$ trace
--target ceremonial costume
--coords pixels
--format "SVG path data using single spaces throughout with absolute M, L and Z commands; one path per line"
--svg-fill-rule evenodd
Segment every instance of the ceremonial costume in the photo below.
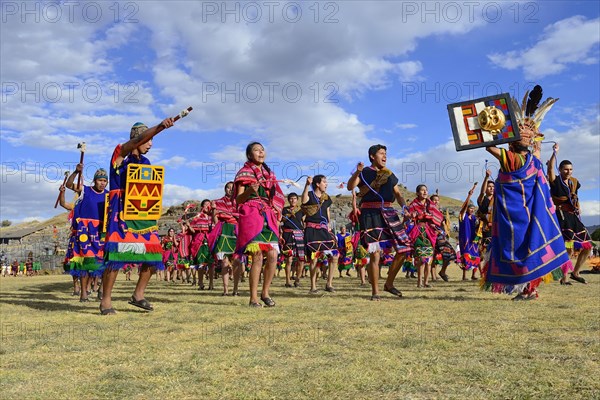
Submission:
M 208 236 L 211 230 L 212 224 L 212 216 L 201 211 L 189 221 L 190 225 L 194 230 L 193 234 L 191 236 L 190 253 L 193 264 L 199 267 L 207 265 L 212 262 L 212 258 L 208 240 Z
M 398 182 L 397 177 L 387 168 L 377 170 L 368 166 L 361 171 L 359 184 L 360 208 L 359 222 L 361 229 L 361 242 L 370 254 L 382 250 L 389 253 L 393 250 L 399 253 L 407 253 L 411 251 L 409 239 L 399 218 L 397 210 L 391 207 L 395 198 L 394 189 Z
M 337 242 L 335 237 L 329 230 L 328 223 L 329 223 L 327 211 L 332 204 L 332 200 L 326 193 L 322 193 L 321 198 L 318 198 L 312 190 L 308 192 L 308 203 L 302 204 L 301 209 L 305 216 L 305 233 L 304 233 L 307 255 L 309 259 L 318 258 L 323 255 L 332 256 L 337 256 L 339 253 L 337 249 Z
M 572 248 L 576 250 L 592 250 L 592 245 L 591 238 L 585 226 L 579 217 L 580 209 L 577 193 L 581 186 L 577 179 L 573 177 L 568 177 L 567 185 L 559 175 L 550 183 L 550 187 L 552 198 L 557 210 L 556 214 L 558 218 L 560 228 L 567 248 Z
M 211 253 L 215 255 L 218 260 L 223 260 L 225 256 L 229 256 L 235 253 L 236 248 L 238 228 L 238 215 L 236 208 L 235 200 L 227 196 L 225 196 L 220 199 L 214 201 L 216 214 L 219 221 L 208 235 L 208 244 Z
M 440 233 L 437 238 L 435 248 L 435 255 L 434 264 L 442 266 L 445 262 L 448 263 L 456 260 L 456 252 L 453 247 L 450 243 L 445 233 Z
M 478 244 L 479 248 L 479 253 L 482 258 L 485 255 L 491 242 L 492 232 L 492 226 L 491 228 L 492 221 L 494 202 L 494 197 L 490 198 L 486 195 L 484 195 L 480 202 L 478 199 L 478 207 L 477 216 L 479 220 L 479 225 L 477 229 L 477 235 L 480 239 Z
M 338 269 L 340 272 L 344 270 L 348 270 L 352 267 L 354 259 L 354 249 L 352 241 L 352 235 L 349 233 L 344 234 L 338 233 L 336 236 L 338 249 L 340 253 L 340 257 L 338 263 Z
M 79 277 L 84 275 L 97 276 L 101 276 L 104 254 L 104 232 L 102 232 L 105 218 L 104 214 L 107 190 L 98 193 L 92 186 L 84 186 L 81 195 L 75 204 L 73 216 L 73 230 L 72 251 L 71 257 L 69 258 L 71 275 Z M 103 175 L 101 178 L 108 179 L 107 175 Z
M 461 256 L 461 260 L 464 269 L 468 271 L 479 267 L 480 257 L 478 244 L 476 240 L 477 234 L 477 217 L 473 214 L 469 215 L 465 210 L 464 214 L 459 216 L 459 243 Z
M 239 221 L 238 241 L 236 247 L 236 254 L 253 253 L 275 249 L 279 255 L 279 221 L 285 201 L 283 194 L 274 173 L 266 169 L 264 165 L 256 165 L 248 160 L 236 175 L 234 182 L 234 193 L 240 193 L 239 188 L 244 188 L 254 183 L 259 183 L 258 196 L 254 193 L 242 204 L 238 205 Z
M 288 257 L 291 256 L 295 257 L 301 261 L 305 261 L 304 229 L 304 225 L 302 219 L 303 214 L 300 208 L 293 209 L 290 207 L 284 207 L 282 211 L 282 227 L 283 249 L 283 254 Z
M 422 204 L 418 199 L 414 199 L 409 206 L 408 211 L 411 216 L 412 222 L 414 225 L 411 229 L 408 235 L 414 249 L 414 259 L 419 259 L 424 263 L 429 263 L 432 259 L 434 247 L 436 243 L 439 228 L 443 220 L 443 216 L 434 203 L 427 199 Z
M 490 258 L 483 283 L 485 289 L 490 289 L 494 292 L 504 293 L 521 292 L 527 289 L 530 294 L 544 280 L 559 279 L 574 267 L 569 259 L 551 198 L 550 191 L 540 160 L 529 153 L 525 156 L 501 148 L 501 170 L 495 183 L 496 209 L 494 213 Z
M 128 154 L 118 166 L 115 162 L 122 152 L 120 143 L 115 149 L 111 158 L 109 186 L 110 184 L 107 232 L 105 246 L 105 265 L 108 270 L 118 270 L 127 264 L 138 263 L 162 270 L 164 267 L 161 242 L 158 233 L 157 220 L 123 220 L 125 190 L 127 182 L 127 166 L 133 164 L 150 165 L 150 161 L 143 155 Z
M 179 247 L 175 237 L 171 237 L 167 235 L 162 238 L 161 243 L 163 250 L 163 255 L 162 260 L 166 268 L 171 271 L 178 265 Z

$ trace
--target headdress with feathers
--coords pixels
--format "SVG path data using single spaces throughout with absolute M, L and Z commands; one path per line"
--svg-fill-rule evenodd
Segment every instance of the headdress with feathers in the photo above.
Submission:
M 515 98 L 512 98 L 513 107 L 515 111 L 520 132 L 521 140 L 517 142 L 527 147 L 533 146 L 534 142 L 543 140 L 544 135 L 538 130 L 545 116 L 552 107 L 559 99 L 550 97 L 543 101 L 541 105 L 539 104 L 543 95 L 543 91 L 541 85 L 536 85 L 531 92 L 527 91 L 524 96 L 520 106 Z

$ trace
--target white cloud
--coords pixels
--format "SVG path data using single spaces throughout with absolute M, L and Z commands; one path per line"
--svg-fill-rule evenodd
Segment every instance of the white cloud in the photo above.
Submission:
M 538 79 L 550 75 L 558 74 L 567 68 L 568 64 L 598 64 L 598 44 L 600 40 L 600 18 L 591 20 L 581 16 L 574 16 L 559 21 L 546 27 L 538 42 L 533 46 L 523 50 L 514 50 L 503 53 L 492 53 L 487 56 L 495 64 L 510 71 L 522 68 L 526 79 Z
M 417 125 L 412 123 L 398 123 L 394 126 L 396 127 L 403 130 L 406 129 L 412 129 L 417 127 Z
M 581 213 L 582 217 L 599 217 L 600 215 L 600 201 L 598 200 L 587 200 L 585 201 L 581 201 L 580 203 Z

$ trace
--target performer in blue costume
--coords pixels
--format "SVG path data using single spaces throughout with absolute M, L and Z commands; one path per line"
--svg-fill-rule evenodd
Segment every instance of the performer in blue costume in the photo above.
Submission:
M 90 283 L 90 278 L 96 278 L 102 275 L 104 244 L 104 236 L 103 227 L 105 218 L 104 214 L 108 180 L 108 173 L 103 169 L 98 169 L 94 175 L 93 186 L 84 186 L 77 187 L 74 183 L 75 177 L 83 171 L 83 164 L 78 164 L 75 171 L 67 179 L 66 186 L 81 195 L 74 206 L 74 217 L 72 223 L 75 235 L 73 242 L 72 256 L 70 260 L 70 274 L 80 279 L 80 302 L 88 302 L 88 291 Z
M 519 293 L 513 300 L 528 300 L 537 298 L 537 287 L 543 281 L 558 280 L 574 268 L 567 253 L 550 192 L 550 188 L 539 159 L 541 134 L 538 129 L 543 117 L 556 100 L 549 97 L 537 110 L 537 105 L 542 96 L 541 86 L 535 86 L 526 104 L 517 115 L 521 139 L 509 144 L 509 150 L 487 147 L 487 151 L 499 160 L 501 169 L 496 180 L 490 259 L 482 282 L 483 288 L 499 293 Z
M 173 126 L 173 118 L 167 118 L 155 127 L 149 128 L 141 123 L 134 124 L 130 133 L 130 139 L 127 143 L 117 145 L 112 155 L 110 169 L 110 183 L 108 219 L 105 247 L 105 270 L 103 276 L 103 296 L 100 308 L 101 315 L 110 315 L 116 313 L 112 306 L 112 289 L 119 271 L 123 267 L 129 264 L 142 264 L 140 269 L 138 282 L 129 304 L 139 307 L 148 311 L 152 311 L 153 307 L 144 297 L 144 292 L 149 280 L 155 269 L 165 269 L 162 260 L 162 250 L 156 221 L 132 221 L 123 219 L 124 193 L 126 188 L 127 168 L 128 164 L 143 164 L 150 165 L 150 161 L 144 155 L 152 148 L 152 138 L 162 131 Z

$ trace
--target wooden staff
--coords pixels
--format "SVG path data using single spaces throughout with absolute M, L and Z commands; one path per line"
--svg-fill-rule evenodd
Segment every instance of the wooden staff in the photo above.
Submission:
M 80 149 L 80 153 L 81 152 L 79 164 L 83 164 L 84 156 L 84 155 L 86 148 L 85 142 L 82 142 L 78 144 L 77 148 Z M 81 186 L 83 170 L 79 173 L 78 177 L 76 189 L 77 189 Z
M 172 118 L 174 122 L 188 115 L 193 109 L 191 106 L 186 109 L 182 111 L 176 116 Z
M 66 184 L 67 178 L 68 180 L 69 173 L 67 170 L 64 174 L 65 177 L 64 178 L 62 186 L 65 186 Z M 62 193 L 59 189 L 59 194 L 56 201 L 54 208 L 58 208 L 57 207 L 60 201 L 60 198 Z

